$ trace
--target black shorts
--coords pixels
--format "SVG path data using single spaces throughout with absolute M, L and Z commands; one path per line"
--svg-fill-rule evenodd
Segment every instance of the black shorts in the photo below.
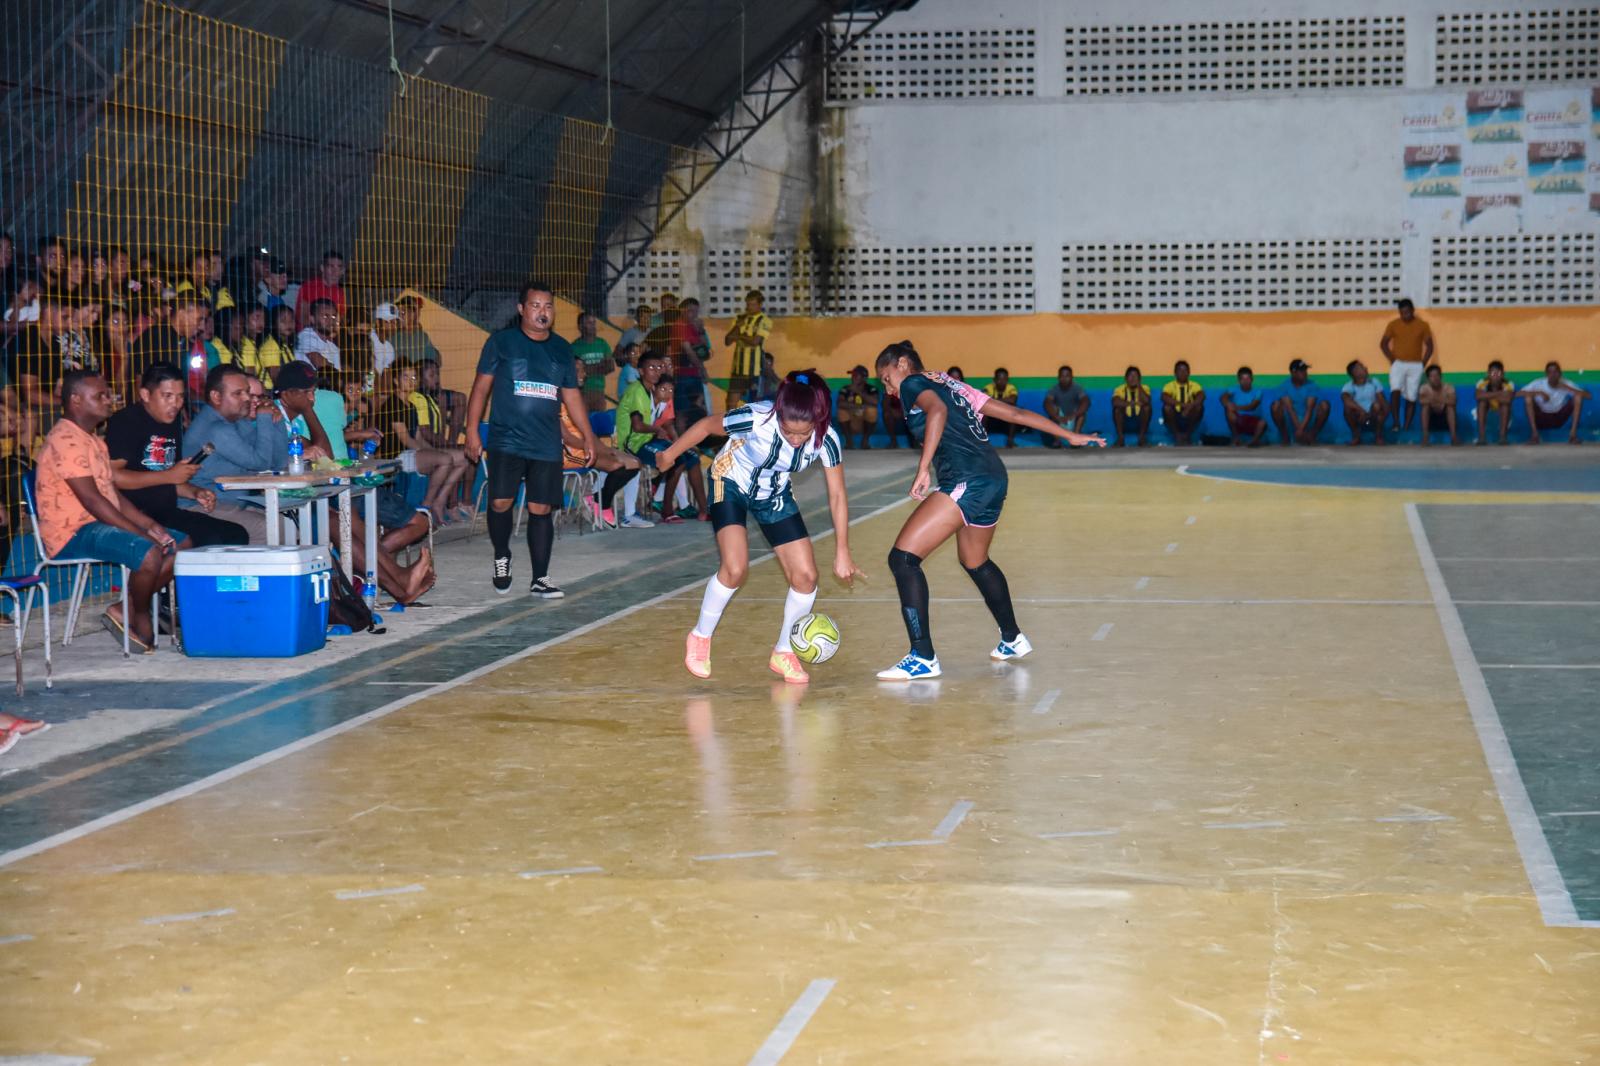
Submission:
M 1450 427 L 1445 409 L 1436 410 L 1429 408 L 1425 408 L 1426 429 L 1431 432 L 1446 432 Z
M 526 504 L 542 504 L 558 510 L 563 504 L 563 467 L 560 459 L 548 460 L 529 459 L 509 453 L 489 451 L 487 461 L 488 500 L 516 500 L 519 486 L 526 487 Z
M 783 544 L 807 538 L 808 534 L 802 517 L 792 495 L 787 489 L 775 499 L 752 501 L 732 482 L 722 478 L 714 478 L 711 489 L 710 517 L 715 531 L 734 525 L 747 529 L 747 516 L 753 513 L 768 544 L 775 548 Z

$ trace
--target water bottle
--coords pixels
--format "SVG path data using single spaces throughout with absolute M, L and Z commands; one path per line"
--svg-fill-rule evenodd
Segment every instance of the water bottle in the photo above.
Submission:
M 362 446 L 362 455 L 364 460 L 369 462 L 374 459 L 378 446 L 377 441 L 369 438 L 363 441 Z
M 290 437 L 288 447 L 288 473 L 292 475 L 299 475 L 306 473 L 306 466 L 304 456 L 304 442 L 298 435 Z

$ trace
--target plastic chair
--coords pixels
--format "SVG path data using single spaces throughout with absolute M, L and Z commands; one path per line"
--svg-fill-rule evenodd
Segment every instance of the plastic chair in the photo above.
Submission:
M 129 617 L 129 601 L 130 573 L 129 568 L 98 559 L 49 557 L 40 533 L 36 504 L 36 472 L 28 471 L 23 478 L 24 504 L 29 518 L 38 559 L 33 575 L 43 585 L 43 575 L 48 567 L 73 568 L 72 587 L 62 640 L 63 646 L 72 642 L 83 599 L 87 591 L 91 567 L 103 565 L 117 565 L 121 573 L 121 590 L 123 653 L 125 658 L 131 658 L 130 628 L 126 621 Z M 152 597 L 152 620 L 157 632 L 152 636 L 158 640 L 161 591 L 157 590 Z M 174 648 L 179 644 L 175 625 L 170 639 Z
M 25 635 L 36 591 L 40 594 L 43 606 L 45 681 L 46 690 L 53 687 L 49 597 L 48 586 L 40 576 L 34 575 L 0 578 L 0 595 L 10 598 L 13 603 L 13 627 L 15 635 L 16 690 L 17 697 L 25 695 L 23 672 L 23 648 Z M 25 599 L 21 594 L 24 590 L 27 594 Z

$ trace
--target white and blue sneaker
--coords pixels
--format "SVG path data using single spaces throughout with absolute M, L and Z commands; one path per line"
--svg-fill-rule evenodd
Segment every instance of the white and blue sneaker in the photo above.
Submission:
M 1016 639 L 1009 642 L 1002 640 L 991 653 L 991 659 L 1002 662 L 1010 661 L 1022 658 L 1031 653 L 1033 649 L 1025 635 L 1019 633 Z
M 937 656 L 930 659 L 924 659 L 911 652 L 892 667 L 878 672 L 876 676 L 879 680 L 890 681 L 906 681 L 927 679 L 940 677 L 942 672 Z

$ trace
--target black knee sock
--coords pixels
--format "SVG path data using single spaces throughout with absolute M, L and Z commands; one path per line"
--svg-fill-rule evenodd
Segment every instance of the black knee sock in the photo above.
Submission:
M 1020 633 L 1016 620 L 1007 581 L 1003 573 L 992 560 L 985 560 L 978 568 L 965 568 L 978 589 L 1001 631 L 1002 640 L 1009 642 L 1015 640 Z
M 902 606 L 902 612 L 912 649 L 920 658 L 931 659 L 935 655 L 931 634 L 929 615 L 929 587 L 918 556 L 896 548 L 891 550 L 888 559 L 889 567 L 895 578 Z
M 547 576 L 554 542 L 554 523 L 552 514 L 537 515 L 529 514 L 526 532 L 533 580 L 538 580 Z
M 495 558 L 509 557 L 510 551 L 509 546 L 515 523 L 515 516 L 513 510 L 498 511 L 491 508 L 487 515 L 486 522 Z
M 612 508 L 616 493 L 640 472 L 636 470 L 630 470 L 621 469 L 608 473 L 602 484 L 600 496 L 602 509 L 608 509 Z

